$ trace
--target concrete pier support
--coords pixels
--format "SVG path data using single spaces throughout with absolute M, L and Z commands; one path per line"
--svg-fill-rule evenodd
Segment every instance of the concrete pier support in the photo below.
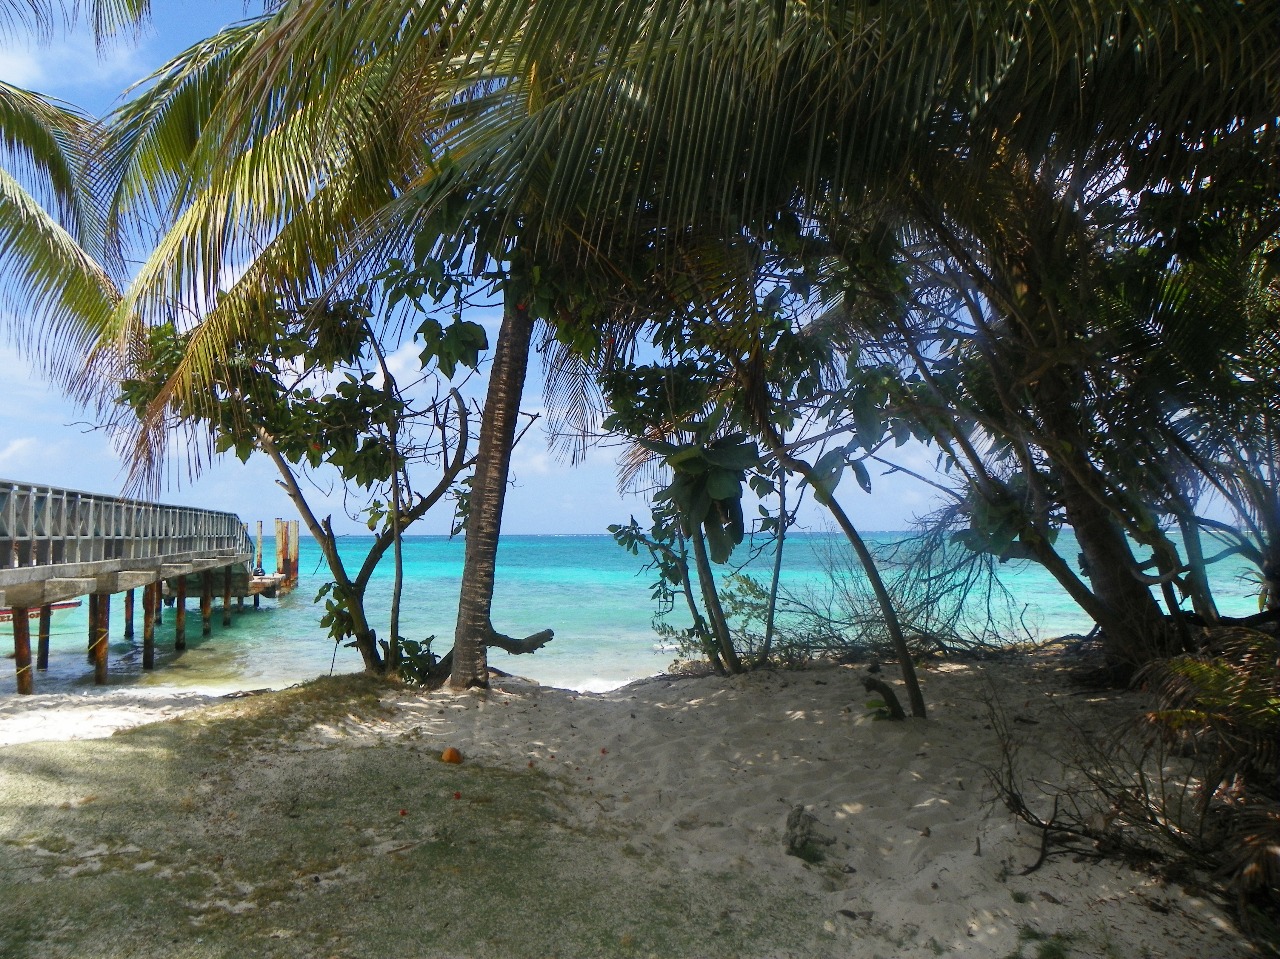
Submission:
M 48 670 L 52 607 L 47 603 L 41 606 L 38 624 L 37 670 Z
M 26 607 L 14 606 L 12 610 L 16 676 L 18 693 L 28 695 L 34 690 L 32 669 L 28 611 Z
M 123 638 L 132 640 L 134 636 L 134 613 L 135 593 L 135 589 L 129 589 L 125 592 L 124 601 L 123 616 L 124 620 L 123 631 Z
M 175 618 L 175 650 L 185 650 L 186 646 L 186 576 L 180 578 L 176 581 Z
M 212 607 L 213 591 L 212 572 L 207 570 L 201 574 L 201 592 L 200 605 L 202 624 L 202 635 L 208 637 L 211 633 Z
M 154 670 L 155 634 L 155 627 L 156 609 L 160 605 L 159 598 L 162 584 L 158 581 L 144 587 L 143 598 L 143 670 Z
M 94 642 L 92 647 L 95 681 L 96 685 L 106 685 L 108 677 L 108 652 L 110 613 L 110 594 L 92 594 L 99 600 L 96 604 L 96 619 L 93 626 Z

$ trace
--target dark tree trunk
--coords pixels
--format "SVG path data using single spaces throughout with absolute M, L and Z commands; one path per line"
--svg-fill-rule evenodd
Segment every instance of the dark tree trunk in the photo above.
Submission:
M 762 667 L 767 664 L 771 651 L 774 633 L 784 546 L 788 519 L 786 505 L 787 472 L 780 469 L 778 488 L 779 500 L 777 538 L 771 577 L 764 635 L 755 665 Z
M 1063 478 L 1062 499 L 1067 519 L 1076 534 L 1093 595 L 1098 603 L 1093 617 L 1104 632 L 1106 657 L 1117 664 L 1140 665 L 1155 656 L 1168 653 L 1171 634 L 1166 621 L 1148 586 L 1134 575 L 1137 565 L 1127 540 L 1108 512 L 1073 479 Z
M 724 667 L 730 673 L 737 674 L 743 671 L 741 662 L 734 649 L 726 618 L 719 598 L 705 543 L 704 534 L 700 528 L 694 528 L 690 536 L 693 547 L 700 584 L 711 627 L 718 645 L 720 657 Z
M 1085 452 L 1089 441 L 1076 423 L 1075 396 L 1064 374 L 1045 376 L 1034 389 L 1045 432 L 1043 446 L 1057 472 L 1060 485 L 1060 498 L 1069 525 L 1074 530 L 1095 602 L 1089 612 L 1103 631 L 1106 655 L 1112 663 L 1122 666 L 1138 666 L 1156 656 L 1172 653 L 1174 634 L 1150 589 L 1136 574 L 1139 565 L 1116 517 L 1105 501 L 1107 484 Z
M 491 615 L 497 549 L 513 444 L 516 436 L 519 409 L 527 368 L 533 323 L 524 306 L 510 302 L 512 294 L 508 293 L 501 328 L 495 344 L 470 496 L 465 545 L 464 566 L 454 644 L 450 686 L 457 689 L 488 685 L 487 646 L 495 645 L 515 651 L 530 651 L 552 638 L 549 630 L 519 641 L 498 634 L 492 626 Z
M 1263 544 L 1263 561 L 1260 572 L 1262 577 L 1262 585 L 1265 609 L 1269 611 L 1280 610 L 1280 538 L 1268 544 Z
M 347 572 L 338 549 L 329 518 L 319 519 L 310 508 L 288 463 L 280 453 L 271 435 L 265 428 L 258 427 L 259 445 L 276 464 L 283 486 L 325 557 L 340 593 L 336 598 L 345 600 L 352 622 L 352 637 L 367 672 L 382 675 L 387 672 L 387 663 L 380 655 L 375 632 L 368 623 L 364 607 L 365 584 L 353 583 Z

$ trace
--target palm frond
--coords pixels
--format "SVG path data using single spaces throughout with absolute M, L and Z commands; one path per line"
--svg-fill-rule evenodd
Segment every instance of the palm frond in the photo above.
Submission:
M 51 218 L 46 210 L 8 173 L 0 169 L 0 250 L 0 276 L 4 276 L 3 293 L 12 336 L 44 363 L 54 380 L 64 385 L 73 385 L 109 318 L 119 294 L 105 270 L 85 252 L 73 236 Z

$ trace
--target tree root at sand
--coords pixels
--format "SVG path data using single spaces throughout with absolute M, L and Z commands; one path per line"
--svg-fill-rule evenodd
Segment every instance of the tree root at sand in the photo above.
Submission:
M 906 714 L 892 687 L 885 681 L 873 676 L 866 676 L 861 679 L 866 691 L 878 694 L 882 699 L 888 711 L 890 720 L 901 721 L 906 719 Z
M 519 640 L 491 629 L 484 644 L 491 648 L 498 648 L 515 655 L 532 653 L 543 647 L 554 638 L 554 630 L 545 629 Z M 438 688 L 448 680 L 452 669 L 454 651 L 451 649 L 433 665 L 425 685 L 432 689 Z M 489 672 L 499 672 L 494 669 Z

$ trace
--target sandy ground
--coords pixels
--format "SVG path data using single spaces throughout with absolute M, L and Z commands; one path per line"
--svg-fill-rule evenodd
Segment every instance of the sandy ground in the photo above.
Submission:
M 29 742 L 91 739 L 109 736 L 117 731 L 178 716 L 197 708 L 214 704 L 222 700 L 219 696 L 169 690 L 140 692 L 134 689 L 95 689 L 81 693 L 14 695 L 0 698 L 0 747 Z
M 393 853 L 405 875 L 427 873 L 475 883 L 478 902 L 505 902 L 498 878 L 548 862 L 511 901 L 550 923 L 507 941 L 475 925 L 469 939 L 455 923 L 389 947 L 347 929 L 338 911 L 303 912 L 296 887 L 273 887 L 244 864 L 234 880 L 216 876 L 171 906 L 177 933 L 158 955 L 231 955 L 247 935 L 262 938 L 247 954 L 364 956 L 603 955 L 802 957 L 1105 957 L 1183 959 L 1253 955 L 1217 902 L 1119 862 L 1057 856 L 1023 876 L 1039 854 L 1039 836 L 996 802 L 987 772 L 1002 756 L 988 705 L 995 701 L 1020 745 L 1021 772 L 1031 780 L 1058 781 L 1082 727 L 1103 735 L 1135 707 L 1127 694 L 1082 694 L 1049 659 L 930 668 L 922 678 L 931 718 L 897 723 L 874 719 L 856 667 L 831 667 L 692 679 L 653 678 L 604 694 L 578 694 L 506 677 L 487 692 L 384 690 L 378 708 L 327 713 L 265 740 L 224 732 L 216 708 L 95 744 L 29 743 L 35 733 L 52 738 L 93 734 L 191 709 L 195 701 L 144 702 L 124 694 L 87 703 L 0 703 L 0 743 L 23 743 L 0 749 L 0 839 L 24 858 L 16 868 L 70 890 L 87 855 L 90 875 L 148 876 L 167 840 L 139 826 L 113 826 L 117 847 L 99 847 L 69 819 L 85 798 L 114 795 L 83 769 L 117 749 L 194 758 L 216 738 L 224 747 L 195 774 L 175 760 L 164 781 L 118 787 L 195 796 L 192 822 L 225 846 L 247 833 L 250 811 L 264 850 L 282 829 L 307 828 L 307 813 L 274 820 L 282 796 L 318 791 L 363 788 L 397 806 L 411 791 L 418 805 L 391 811 L 386 829 L 345 821 L 363 852 L 334 856 L 313 881 L 347 888 L 342 901 L 383 881 L 379 863 Z M 27 956 L 149 954 L 135 945 L 88 950 L 63 920 L 35 923 L 0 954 Z M 488 825 L 467 819 L 505 859 L 468 872 L 468 861 L 411 857 L 449 854 L 462 823 L 450 823 L 477 789 L 487 797 L 468 813 L 489 815 Z M 49 901 L 42 893 L 0 908 L 0 927 Z M 446 767 L 435 759 L 446 745 L 463 752 L 462 767 Z M 527 788 L 551 812 L 530 819 L 533 802 L 506 790 Z M 242 925 L 209 927 L 209 915 L 220 910 Z M 559 889 L 568 872 L 588 877 L 582 887 Z M 1026 799 L 1044 815 L 1050 804 L 1029 787 Z M 48 835 L 62 831 L 70 848 L 50 850 Z M 132 850 L 118 865 L 101 848 Z M 315 798 L 313 815 L 323 817 L 331 803 Z M 518 843 L 533 839 L 546 844 L 524 853 Z

